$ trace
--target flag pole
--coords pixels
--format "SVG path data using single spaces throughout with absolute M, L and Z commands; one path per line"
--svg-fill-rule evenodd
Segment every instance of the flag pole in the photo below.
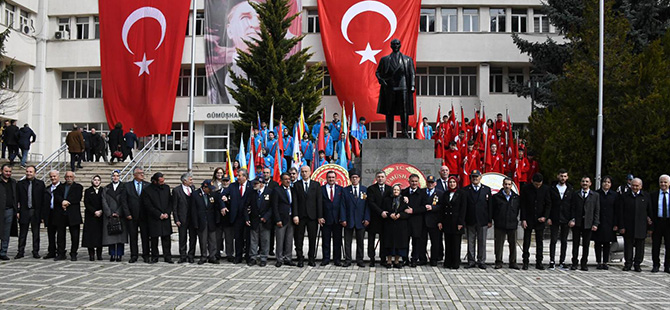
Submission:
M 598 105 L 597 128 L 596 164 L 595 187 L 596 189 L 600 189 L 602 162 L 603 127 L 603 81 L 604 59 L 604 0 L 600 0 L 599 3 L 599 82 Z
M 188 172 L 192 172 L 193 168 L 194 142 L 194 100 L 195 78 L 195 40 L 196 16 L 197 0 L 192 0 L 192 9 L 191 32 L 191 70 L 189 94 L 189 133 L 188 140 L 189 138 L 188 149 Z

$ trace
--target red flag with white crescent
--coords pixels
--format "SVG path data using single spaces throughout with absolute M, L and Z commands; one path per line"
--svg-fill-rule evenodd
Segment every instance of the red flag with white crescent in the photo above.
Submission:
M 139 137 L 154 134 L 170 134 L 185 37 L 184 32 L 188 20 L 190 0 L 159 1 L 155 0 L 99 0 L 100 46 L 101 68 L 104 106 L 107 120 L 111 129 L 118 121 L 126 128 L 133 128 Z
M 319 16 L 321 37 L 328 70 L 331 76 L 339 102 L 357 103 L 359 115 L 365 116 L 368 121 L 382 120 L 384 116 L 376 113 L 380 86 L 375 75 L 379 60 L 384 56 L 391 53 L 390 43 L 395 37 L 401 41 L 401 52 L 416 60 L 416 52 L 421 4 L 421 0 L 340 0 L 336 1 L 318 0 L 317 4 Z

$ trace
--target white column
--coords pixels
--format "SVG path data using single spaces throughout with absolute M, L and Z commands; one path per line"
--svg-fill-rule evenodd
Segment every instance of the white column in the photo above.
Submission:
M 479 11 L 480 17 L 480 32 L 490 32 L 490 8 L 488 7 L 481 7 Z
M 534 9 L 532 8 L 528 8 L 527 29 L 528 31 L 526 32 L 530 33 L 534 33 Z
M 463 28 L 464 20 L 463 13 L 463 9 L 464 8 L 460 7 L 458 8 L 457 9 L 457 18 L 458 22 L 457 23 L 457 32 L 463 32 L 464 26 Z
M 512 31 L 512 9 L 510 8 L 506 8 L 505 11 L 506 18 L 505 19 L 505 24 L 506 30 L 505 32 L 511 33 Z
M 30 125 L 37 137 L 36 141 L 31 147 L 31 152 L 36 153 L 41 153 L 46 157 L 51 153 L 60 145 L 59 140 L 54 141 L 46 136 L 48 125 L 46 118 L 47 95 L 46 92 L 47 75 L 46 68 L 46 49 L 47 35 L 52 32 L 49 29 L 49 22 L 47 12 L 48 4 L 48 0 L 39 0 L 38 5 L 38 10 L 35 22 L 35 29 L 42 29 L 36 32 L 36 60 L 34 72 L 32 109 L 31 110 Z
M 478 96 L 481 101 L 483 101 L 485 106 L 491 106 L 490 97 L 490 67 L 490 63 L 480 63 L 478 73 Z

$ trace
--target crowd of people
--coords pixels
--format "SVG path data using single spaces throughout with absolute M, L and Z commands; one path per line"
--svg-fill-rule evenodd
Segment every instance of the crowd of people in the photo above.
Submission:
M 99 162 L 100 159 L 111 164 L 116 160 L 123 163 L 128 157 L 133 160 L 133 149 L 139 145 L 139 140 L 132 127 L 125 134 L 121 123 L 117 123 L 113 129 L 108 134 L 97 132 L 95 128 L 91 128 L 90 131 L 74 125 L 71 131 L 67 134 L 65 142 L 71 157 L 70 167 L 72 172 L 78 168 L 82 168 L 81 162 Z M 107 155 L 110 155 L 109 162 Z
M 20 157 L 20 166 L 26 168 L 26 165 L 31 144 L 36 141 L 36 135 L 32 129 L 30 128 L 28 124 L 24 124 L 22 128 L 19 128 L 16 124 L 16 120 L 5 120 L 2 127 L 0 127 L 0 137 L 2 148 L 2 159 L 8 159 L 11 165 L 15 165 L 15 158 Z M 21 152 L 19 155 L 19 149 Z
M 7 256 L 12 222 L 18 222 L 18 248 L 15 260 L 24 257 L 28 231 L 32 233 L 32 257 L 40 258 L 40 225 L 47 227 L 48 243 L 45 259 L 67 260 L 66 233 L 70 235 L 69 260 L 77 261 L 79 245 L 88 249 L 89 260 L 102 260 L 103 245 L 108 247 L 110 261 L 122 261 L 129 242 L 131 264 L 141 256 L 146 263 L 157 263 L 161 254 L 165 262 L 172 264 L 171 237 L 175 223 L 179 240 L 178 263 L 194 263 L 198 247 L 200 256 L 197 264 L 219 264 L 224 256 L 230 263 L 266 266 L 270 255 L 275 255 L 275 266 L 316 266 L 317 248 L 321 248 L 321 267 L 330 264 L 347 267 L 353 264 L 363 268 L 366 251 L 370 266 L 401 268 L 429 264 L 454 269 L 461 267 L 461 246 L 464 234 L 467 240 L 467 258 L 465 268 L 487 268 L 487 229 L 494 229 L 494 269 L 503 268 L 505 240 L 509 247 L 508 268 L 529 269 L 533 232 L 535 236 L 535 268 L 544 270 L 543 229 L 551 229 L 549 267 L 588 270 L 589 248 L 594 240 L 597 269 L 608 269 L 610 246 L 618 233 L 624 240 L 624 270 L 641 271 L 646 237 L 651 233 L 653 272 L 670 272 L 667 238 L 670 234 L 670 215 L 668 191 L 670 176 L 662 175 L 659 179 L 659 191 L 642 192 L 642 180 L 631 176 L 628 183 L 614 190 L 611 177 L 602 178 L 601 190 L 593 191 L 591 177 L 581 177 L 573 189 L 566 170 L 559 170 L 554 184 L 548 185 L 538 172 L 515 193 L 512 178 L 505 177 L 497 193 L 482 183 L 480 170 L 469 171 L 469 185 L 462 187 L 447 165 L 441 167 L 439 177 L 427 176 L 427 188 L 419 188 L 419 175 L 410 175 L 408 188 L 388 184 L 384 171 L 377 172 L 374 184 L 363 186 L 359 173 L 353 170 L 349 174 L 351 185 L 344 187 L 337 185 L 335 172 L 328 171 L 324 185 L 311 179 L 312 169 L 307 165 L 282 173 L 279 184 L 272 180 L 270 168 L 264 168 L 260 176 L 250 181 L 246 168 L 237 169 L 235 180 L 231 180 L 220 167 L 215 169 L 212 178 L 203 181 L 196 187 L 189 172 L 180 176 L 181 184 L 170 189 L 160 172 L 154 173 L 149 182 L 144 181 L 144 171 L 138 168 L 133 171 L 133 181 L 120 182 L 118 171 L 112 171 L 109 184 L 105 185 L 101 176 L 95 175 L 86 189 L 75 181 L 75 173 L 67 170 L 61 183 L 59 171 L 50 171 L 48 184 L 35 179 L 35 167 L 27 166 L 24 180 L 16 182 L 12 176 L 12 165 L 4 164 L 0 184 L 0 204 L 5 206 L 4 221 L 0 221 L 2 237 L 0 260 L 10 260 Z M 516 235 L 519 225 L 524 231 L 521 265 L 516 262 Z M 568 235 L 572 232 L 572 260 L 567 262 Z M 660 259 L 660 248 L 664 242 L 666 253 L 662 266 Z M 305 233 L 307 237 L 307 253 L 303 253 Z M 80 241 L 80 226 L 83 222 L 83 233 Z M 562 245 L 557 255 L 556 248 L 559 241 Z

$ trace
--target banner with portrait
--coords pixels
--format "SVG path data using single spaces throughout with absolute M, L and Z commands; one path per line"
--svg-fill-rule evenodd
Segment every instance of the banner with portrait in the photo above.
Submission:
M 236 88 L 229 75 L 229 68 L 236 74 L 244 76 L 244 72 L 236 64 L 238 56 L 237 50 L 248 51 L 248 47 L 244 41 L 248 41 L 259 38 L 260 22 L 258 15 L 249 2 L 261 3 L 265 0 L 205 0 L 205 46 L 208 104 L 233 104 L 237 103 L 228 92 L 226 87 Z M 293 21 L 286 37 L 293 37 L 301 35 L 302 24 L 300 16 Z M 289 16 L 293 15 L 302 11 L 302 0 L 290 0 Z M 292 52 L 299 50 L 301 48 L 299 44 Z

